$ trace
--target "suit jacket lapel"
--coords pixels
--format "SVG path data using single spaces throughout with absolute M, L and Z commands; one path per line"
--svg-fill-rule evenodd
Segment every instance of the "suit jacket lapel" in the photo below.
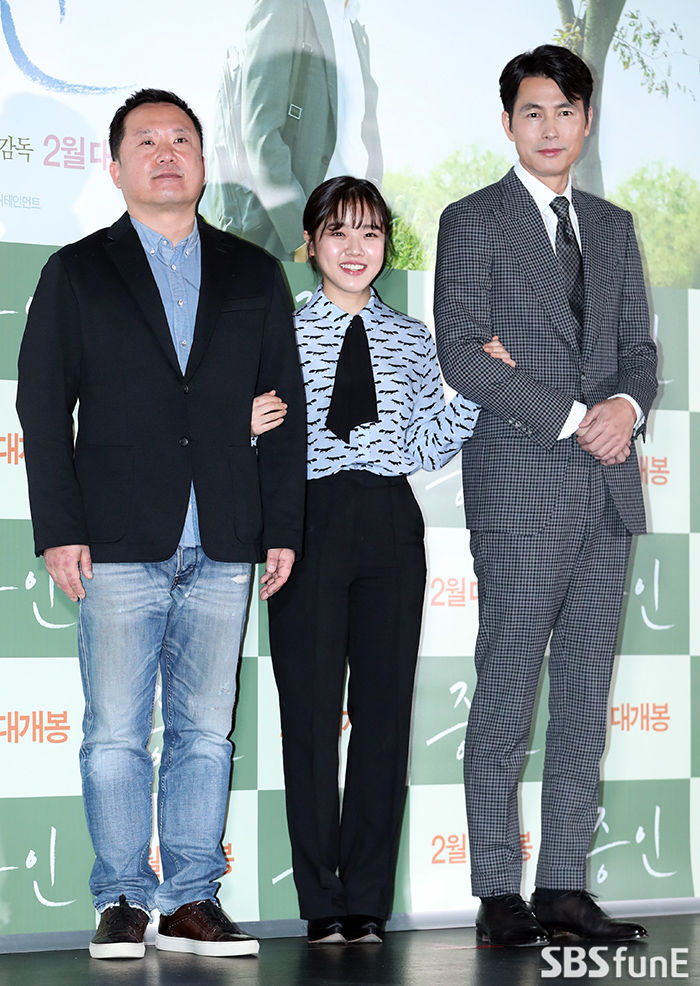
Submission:
M 197 219 L 200 234 L 201 254 L 201 280 L 192 347 L 185 371 L 185 380 L 191 379 L 205 353 L 215 327 L 224 300 L 227 287 L 231 280 L 231 253 L 199 215 Z
M 304 24 L 307 16 L 306 9 L 307 7 L 313 21 L 319 43 L 320 51 L 311 51 L 311 57 L 322 60 L 327 77 L 328 91 L 332 120 L 332 129 L 334 134 L 337 126 L 338 95 L 337 90 L 337 60 L 330 21 L 325 5 L 321 0 L 307 0 L 302 6 L 305 8 L 303 14 Z M 306 43 L 311 43 L 311 38 L 303 38 Z
M 578 350 L 575 324 L 554 253 L 541 216 L 532 198 L 512 170 L 500 181 L 503 192 L 503 213 L 501 220 L 505 234 L 508 238 L 514 253 L 531 282 L 535 294 L 555 326 L 573 347 Z
M 603 320 L 604 303 L 606 299 L 616 265 L 616 259 L 611 248 L 612 238 L 606 236 L 603 213 L 597 207 L 596 200 L 588 196 L 583 196 L 574 188 L 572 197 L 578 220 L 581 240 L 584 275 L 584 333 L 583 352 L 585 356 L 594 349 Z
M 140 307 L 150 328 L 156 337 L 169 363 L 177 374 L 181 375 L 165 312 L 157 285 L 154 279 L 142 245 L 127 212 L 109 230 L 105 248 L 124 281 L 127 288 Z

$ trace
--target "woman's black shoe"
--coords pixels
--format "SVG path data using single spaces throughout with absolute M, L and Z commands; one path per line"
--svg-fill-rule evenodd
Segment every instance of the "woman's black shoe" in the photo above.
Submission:
M 344 933 L 344 927 L 343 923 L 344 919 L 338 916 L 331 916 L 327 917 L 319 918 L 309 920 L 307 934 L 309 944 L 346 944 L 346 939 Z
M 370 943 L 382 943 L 384 934 L 385 920 L 369 915 L 351 915 L 343 918 L 343 927 L 345 938 L 348 944 Z

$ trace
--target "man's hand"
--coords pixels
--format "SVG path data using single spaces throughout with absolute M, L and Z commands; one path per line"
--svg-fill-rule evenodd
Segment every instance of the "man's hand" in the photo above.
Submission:
M 636 419 L 636 411 L 624 397 L 615 397 L 598 403 L 589 409 L 580 423 L 576 434 L 579 445 L 593 456 L 605 466 L 622 463 L 630 454 L 630 444 Z
M 254 398 L 251 417 L 251 436 L 258 436 L 279 426 L 283 421 L 287 411 L 287 405 L 276 394 L 275 389 Z
M 92 579 L 92 568 L 90 551 L 88 545 L 64 545 L 45 549 L 43 553 L 44 563 L 49 574 L 57 586 L 74 602 L 85 597 L 85 591 L 81 579 L 81 574 L 88 579 Z
M 286 582 L 290 576 L 295 559 L 295 550 L 287 548 L 269 548 L 266 554 L 266 570 L 260 580 L 263 587 L 260 592 L 260 599 L 265 600 L 278 591 Z

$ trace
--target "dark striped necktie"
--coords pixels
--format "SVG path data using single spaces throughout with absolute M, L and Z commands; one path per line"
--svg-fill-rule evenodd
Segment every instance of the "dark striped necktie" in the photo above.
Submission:
M 582 258 L 570 218 L 568 199 L 562 195 L 553 199 L 550 205 L 558 220 L 555 241 L 555 253 L 564 277 L 564 283 L 571 310 L 578 324 L 577 336 L 580 348 L 582 342 L 584 289 Z

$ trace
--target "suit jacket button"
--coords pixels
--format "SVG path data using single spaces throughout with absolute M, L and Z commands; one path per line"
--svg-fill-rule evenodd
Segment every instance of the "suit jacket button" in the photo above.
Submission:
M 179 439 L 179 442 L 180 446 L 184 447 L 188 446 L 190 440 L 186 437 L 184 436 Z
M 188 385 L 186 383 L 183 388 L 183 392 L 186 394 L 188 394 L 190 389 Z

